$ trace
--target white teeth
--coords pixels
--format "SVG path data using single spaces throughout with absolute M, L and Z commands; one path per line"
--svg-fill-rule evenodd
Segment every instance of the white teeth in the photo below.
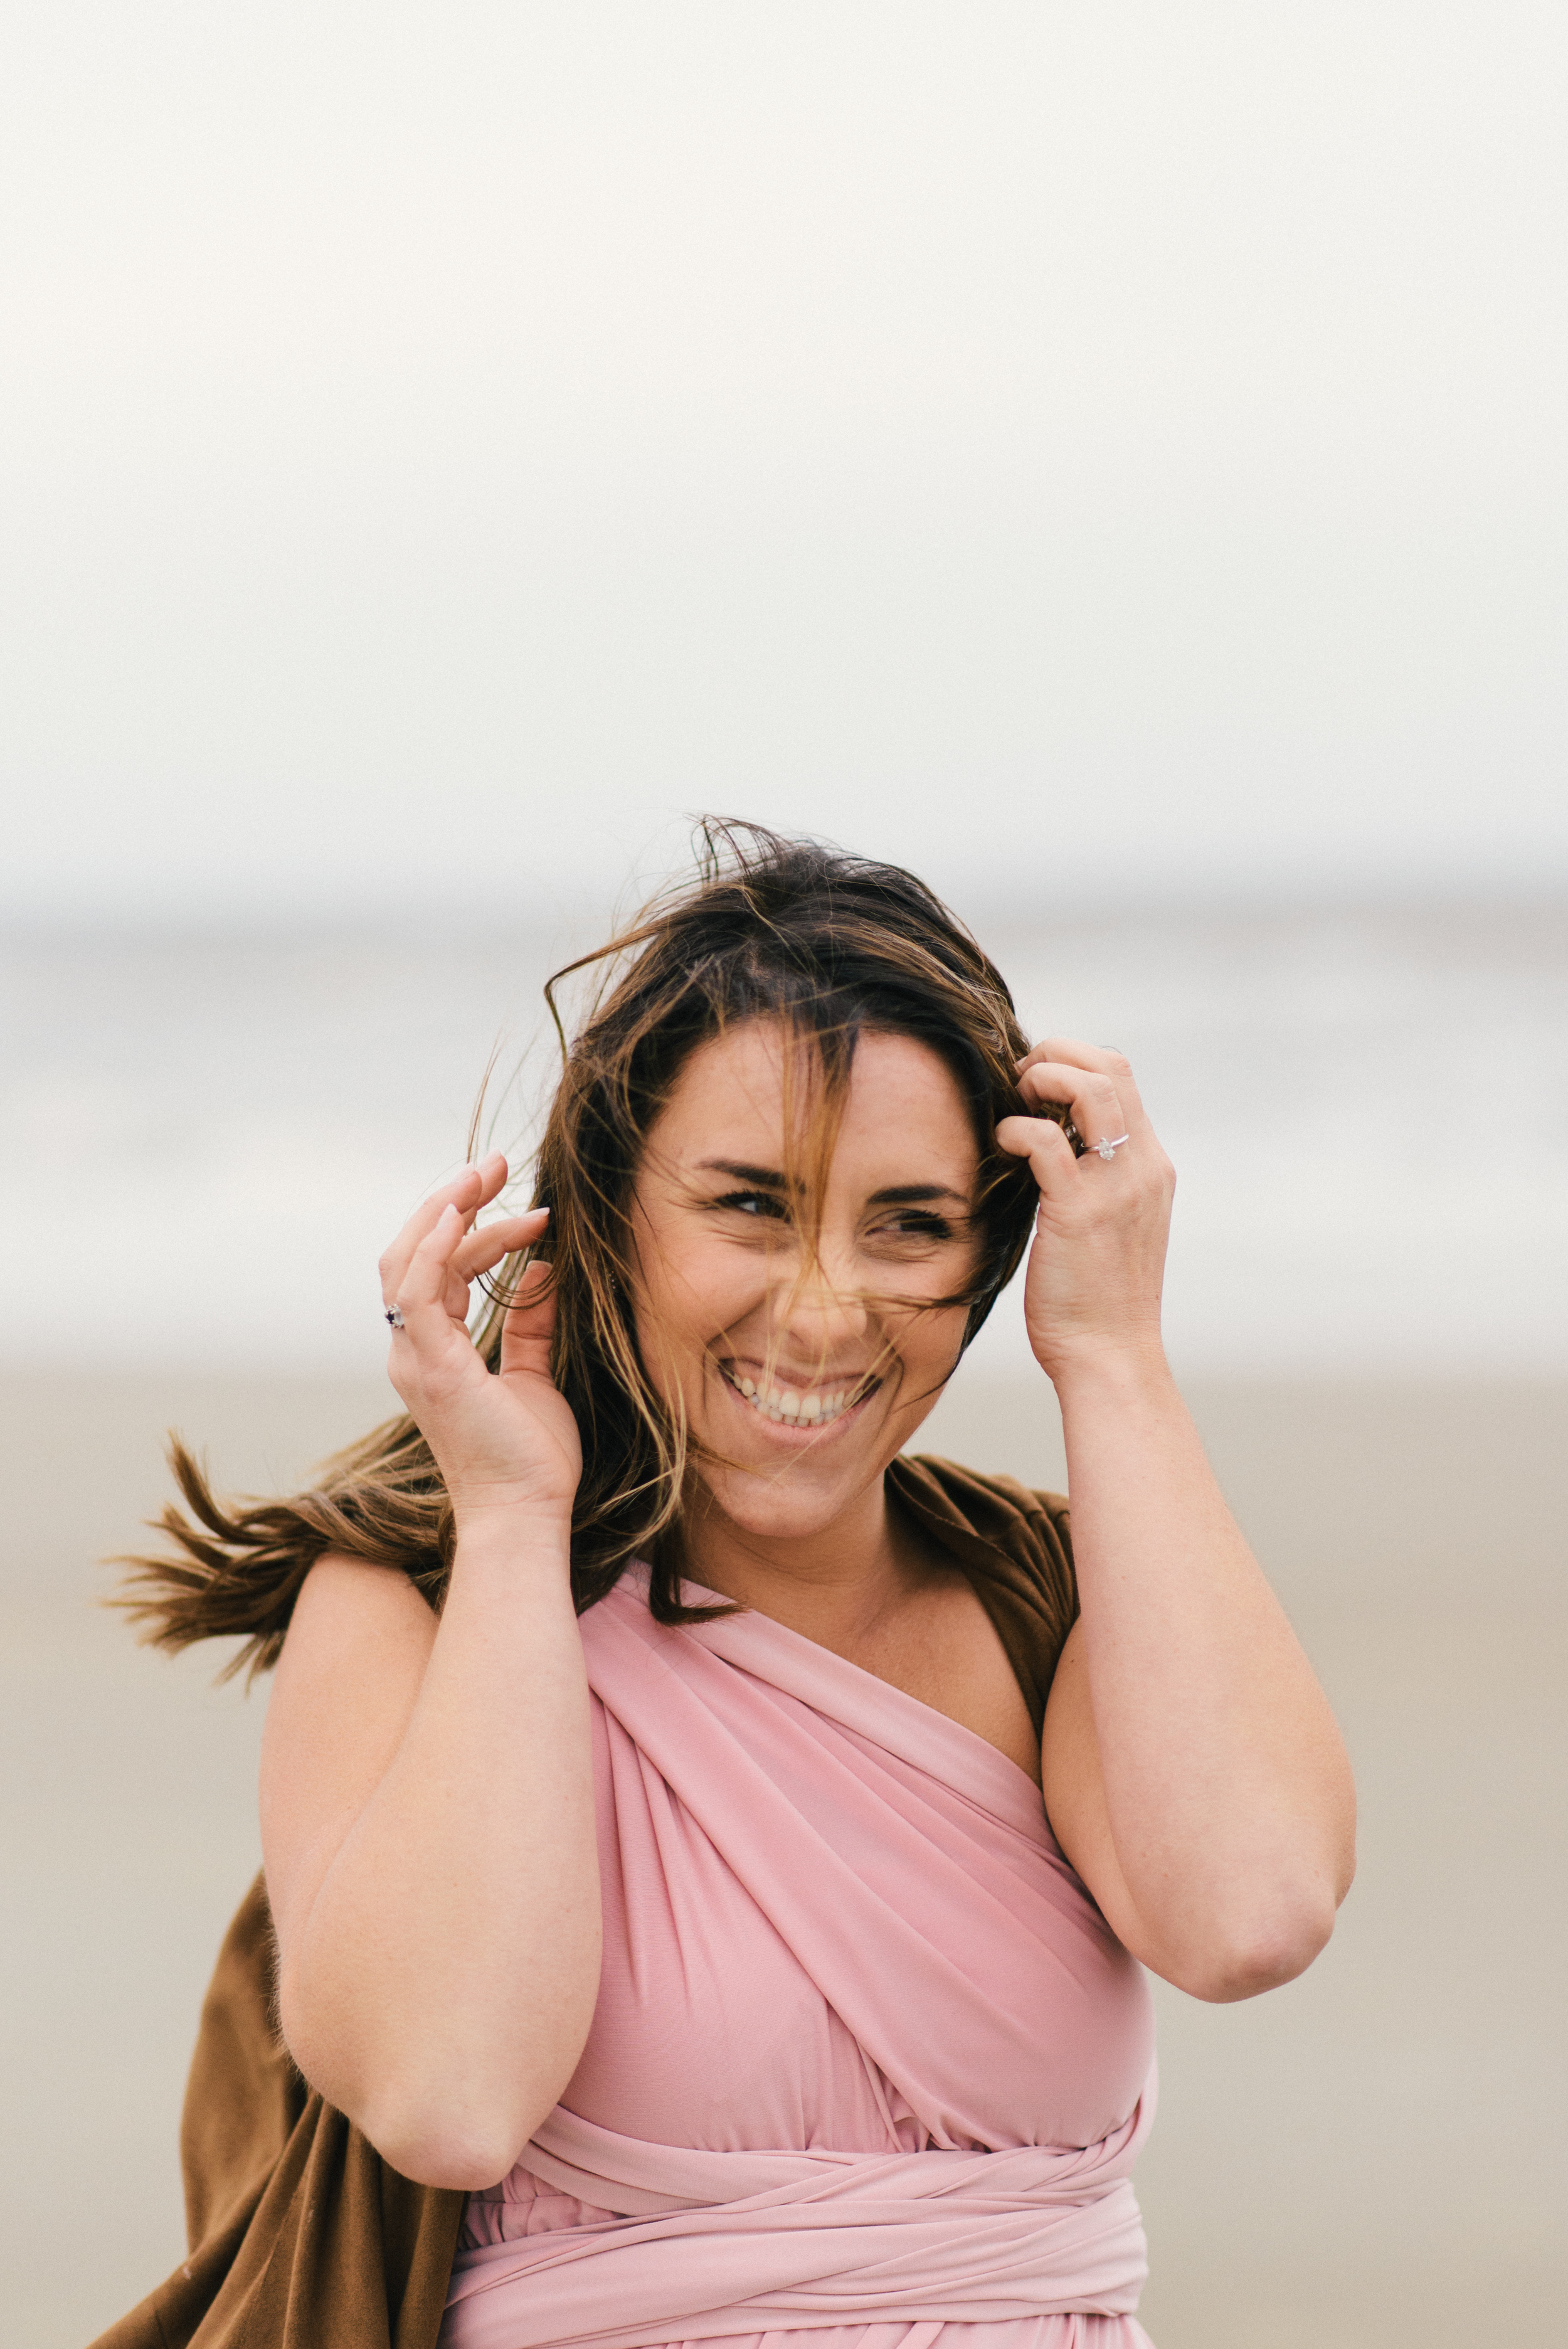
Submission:
M 775 1386 L 759 1388 L 750 1378 L 738 1372 L 730 1374 L 731 1386 L 771 1423 L 802 1427 L 825 1428 L 862 1396 L 865 1390 L 856 1387 L 823 1392 L 813 1390 L 804 1393 Z

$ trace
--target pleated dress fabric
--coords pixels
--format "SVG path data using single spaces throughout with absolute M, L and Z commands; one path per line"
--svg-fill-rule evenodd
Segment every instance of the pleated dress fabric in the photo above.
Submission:
M 1037 1786 L 975 1733 L 782 1626 L 752 1612 L 675 1629 L 653 1621 L 645 1571 L 634 1567 L 582 1622 L 591 1684 L 605 1937 L 602 1988 L 588 2045 L 563 2097 L 507 2179 L 468 2203 L 439 2340 L 444 2349 L 645 2349 L 691 2341 L 749 2349 L 794 2334 L 801 2349 L 1149 2349 L 1135 2316 L 1146 2253 L 1130 2170 L 1153 2115 L 1153 2038 L 1148 1985 L 1053 1841 Z

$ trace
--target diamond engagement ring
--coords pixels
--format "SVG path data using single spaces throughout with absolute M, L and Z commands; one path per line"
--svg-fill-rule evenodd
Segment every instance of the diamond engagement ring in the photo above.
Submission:
M 403 1312 L 395 1306 L 385 1309 L 384 1319 L 395 1330 L 403 1329 L 405 1325 Z
M 1096 1151 L 1102 1160 L 1108 1164 L 1112 1161 L 1117 1151 L 1130 1141 L 1130 1134 L 1125 1133 L 1116 1139 L 1102 1138 L 1088 1146 Z

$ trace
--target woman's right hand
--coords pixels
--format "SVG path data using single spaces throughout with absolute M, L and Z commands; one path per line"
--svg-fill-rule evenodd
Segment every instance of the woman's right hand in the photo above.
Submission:
M 297 1598 L 269 1702 L 262 1771 L 263 1847 L 279 1951 L 278 2008 L 287 2045 L 306 2079 L 360 2127 L 396 2171 L 433 2187 L 469 2190 L 504 2176 L 578 2067 L 599 1992 L 601 1939 L 591 1700 L 570 1579 L 570 1515 L 582 1464 L 576 1423 L 549 1374 L 553 1287 L 548 1266 L 530 1267 L 504 1323 L 500 1375 L 491 1375 L 464 1326 L 472 1281 L 544 1234 L 541 1211 L 475 1226 L 480 1208 L 498 1200 L 509 1170 L 499 1154 L 445 1185 L 416 1213 L 382 1259 L 383 1298 L 403 1319 L 391 1341 L 391 1379 L 428 1442 L 456 1512 L 460 1541 L 439 1619 L 396 1568 L 331 1553 L 315 1561 Z
M 552 1381 L 549 1361 L 556 1306 L 548 1266 L 531 1264 L 504 1318 L 500 1375 L 490 1374 L 466 1329 L 471 1282 L 511 1254 L 538 1241 L 546 1228 L 548 1209 L 505 1216 L 476 1228 L 478 1212 L 498 1195 L 508 1179 L 507 1160 L 499 1151 L 441 1187 L 410 1218 L 380 1260 L 384 1305 L 401 1313 L 402 1326 L 393 1330 L 388 1368 L 392 1384 L 426 1438 L 448 1489 L 459 1530 L 477 1516 L 520 1509 L 542 1521 L 568 1524 L 583 1461 L 574 1414 Z

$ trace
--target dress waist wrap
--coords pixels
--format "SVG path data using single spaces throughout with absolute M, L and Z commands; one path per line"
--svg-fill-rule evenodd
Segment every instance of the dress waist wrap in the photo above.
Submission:
M 459 2252 L 441 2337 L 442 2349 L 542 2349 L 544 2344 L 594 2349 L 877 2320 L 983 2322 L 1077 2313 L 1120 2316 L 1135 2311 L 1147 2268 L 1143 2229 L 1128 2171 L 1151 2118 L 1151 2094 L 1120 2129 L 1093 2147 L 875 2154 L 694 2150 L 623 2137 L 556 2109 L 523 2157 L 528 2171 L 552 2189 L 617 2215 L 552 2232 L 507 2240 L 504 2204 L 487 2209 L 489 2240 Z

